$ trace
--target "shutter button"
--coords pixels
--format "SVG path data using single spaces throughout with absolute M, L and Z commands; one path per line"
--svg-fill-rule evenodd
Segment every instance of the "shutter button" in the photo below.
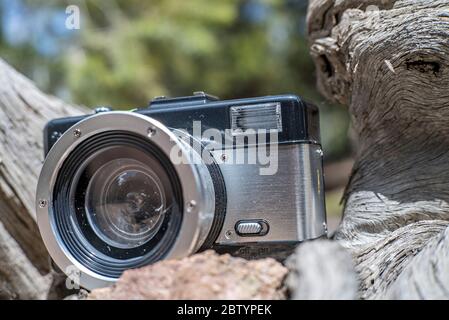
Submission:
M 236 233 L 240 236 L 262 236 L 267 234 L 269 229 L 269 226 L 267 222 L 262 220 L 241 220 L 236 223 L 235 228 Z

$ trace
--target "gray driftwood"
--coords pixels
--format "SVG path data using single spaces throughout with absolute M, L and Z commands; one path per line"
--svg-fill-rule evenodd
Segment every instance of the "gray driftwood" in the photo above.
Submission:
M 318 86 L 325 96 L 348 106 L 358 140 L 357 154 L 350 181 L 346 189 L 344 218 L 334 238 L 352 254 L 360 282 L 360 298 L 449 298 L 449 250 L 449 48 L 449 0 L 377 0 L 366 1 L 344 0 L 314 0 L 309 3 L 308 24 L 311 53 L 317 67 Z M 328 290 L 323 282 L 322 290 Z
M 321 240 L 318 240 L 305 243 L 298 247 L 296 254 L 292 255 L 287 261 L 286 266 L 291 270 L 286 280 L 286 285 L 290 290 L 292 299 L 301 299 L 316 300 L 320 299 L 333 300 L 341 300 L 356 299 L 359 297 L 358 288 L 358 281 L 353 262 L 350 253 L 335 241 Z
M 36 225 L 34 203 L 36 183 L 43 159 L 43 129 L 47 121 L 56 117 L 78 114 L 83 110 L 79 107 L 69 105 L 53 97 L 41 93 L 33 83 L 18 73 L 0 59 L 0 298 L 45 298 L 51 281 L 48 253 L 43 244 Z

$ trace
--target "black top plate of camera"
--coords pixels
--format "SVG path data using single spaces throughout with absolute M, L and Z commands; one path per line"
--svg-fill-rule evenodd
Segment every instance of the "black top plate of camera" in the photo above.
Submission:
M 192 134 L 194 121 L 201 121 L 203 130 L 214 128 L 224 132 L 232 127 L 231 107 L 247 107 L 274 104 L 280 105 L 281 128 L 278 133 L 278 144 L 293 143 L 309 143 L 320 144 L 319 125 L 319 115 L 318 108 L 295 95 L 277 95 L 243 99 L 221 100 L 213 96 L 200 92 L 191 96 L 171 98 L 159 97 L 152 100 L 147 107 L 135 109 L 133 111 L 153 118 L 161 122 L 166 126 L 173 129 L 182 129 Z M 47 125 L 44 132 L 44 150 L 46 155 L 58 138 L 73 125 L 91 115 L 85 115 L 51 120 Z M 98 109 L 101 112 L 111 110 L 103 107 Z

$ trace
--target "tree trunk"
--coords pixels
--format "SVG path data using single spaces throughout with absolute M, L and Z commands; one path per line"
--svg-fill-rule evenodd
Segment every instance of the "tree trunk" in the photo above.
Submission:
M 449 277 L 447 272 L 449 265 L 449 136 L 449 0 L 372 0 L 368 1 L 340 0 L 313 0 L 309 2 L 308 25 L 311 52 L 317 67 L 318 86 L 323 94 L 330 99 L 348 105 L 358 140 L 358 149 L 350 181 L 346 189 L 344 218 L 334 238 L 352 253 L 360 281 L 360 297 L 365 298 L 449 298 Z
M 8 66 L 4 61 L 0 59 L 0 298 L 46 298 L 51 279 L 48 254 L 39 234 L 35 218 L 35 190 L 43 159 L 43 129 L 47 121 L 53 118 L 78 114 L 85 110 L 80 107 L 70 106 L 55 98 L 42 93 L 27 79 Z

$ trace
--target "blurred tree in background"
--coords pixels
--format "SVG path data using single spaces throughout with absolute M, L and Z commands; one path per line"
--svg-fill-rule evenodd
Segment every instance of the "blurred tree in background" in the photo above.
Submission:
M 70 65 L 76 65 L 69 79 L 75 96 L 88 104 L 97 103 L 100 98 L 106 103 L 126 105 L 142 104 L 154 95 L 182 95 L 199 89 L 211 92 L 223 98 L 246 97 L 263 94 L 296 91 L 305 94 L 313 94 L 313 81 L 307 78 L 313 71 L 308 55 L 305 41 L 294 41 L 295 37 L 302 36 L 305 6 L 303 2 L 266 1 L 262 2 L 226 0 L 215 1 L 205 0 L 184 1 L 174 0 L 158 0 L 143 3 L 139 1 L 118 1 L 113 5 L 100 6 L 97 1 L 88 1 L 87 6 L 90 16 L 89 24 L 82 36 L 83 56 L 75 55 Z M 92 79 L 93 74 L 101 80 Z

